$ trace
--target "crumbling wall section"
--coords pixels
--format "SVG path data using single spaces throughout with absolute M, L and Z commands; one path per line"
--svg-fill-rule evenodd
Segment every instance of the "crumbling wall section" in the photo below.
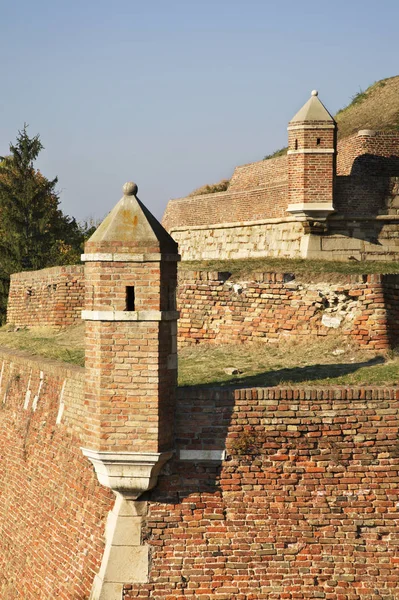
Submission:
M 229 273 L 181 271 L 178 292 L 180 314 L 179 329 L 179 342 L 181 346 L 193 345 L 201 342 L 222 343 L 277 341 L 290 337 L 303 337 L 311 335 L 323 336 L 340 333 L 347 335 L 361 345 L 376 349 L 383 349 L 397 344 L 398 338 L 399 302 L 399 275 L 335 275 L 335 283 L 326 275 L 312 276 L 313 282 L 291 273 L 257 273 L 251 278 L 232 281 Z

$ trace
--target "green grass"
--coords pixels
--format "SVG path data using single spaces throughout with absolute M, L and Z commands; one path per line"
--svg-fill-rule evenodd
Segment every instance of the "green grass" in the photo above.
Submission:
M 343 337 L 330 337 L 325 338 L 309 338 L 284 342 L 277 344 L 235 345 L 221 346 L 201 345 L 183 349 L 179 354 L 179 384 L 183 386 L 204 385 L 231 385 L 243 387 L 255 387 L 309 385 L 395 385 L 399 379 L 399 357 L 393 352 L 376 352 L 361 349 Z M 236 368 L 240 374 L 232 376 L 226 373 L 225 368 Z M 337 350 L 342 353 L 336 354 Z
M 272 272 L 283 273 L 290 272 L 300 275 L 306 275 L 311 278 L 316 275 L 325 273 L 332 274 L 336 274 L 399 273 L 399 262 L 365 261 L 335 261 L 300 259 L 268 258 L 261 258 L 257 259 L 227 260 L 192 261 L 184 261 L 180 263 L 179 270 L 203 270 L 224 272 L 228 272 L 235 276 L 248 274 L 256 272 Z
M 264 387 L 282 385 L 394 385 L 399 381 L 399 357 L 394 351 L 376 352 L 360 348 L 343 336 L 329 336 L 321 338 L 307 338 L 285 340 L 279 343 L 270 343 L 222 345 L 212 345 L 202 344 L 192 347 L 185 348 L 179 351 L 179 386 L 207 385 L 251 387 Z M 77 365 L 84 366 L 84 326 L 80 325 L 60 332 L 47 328 L 20 329 L 16 331 L 8 326 L 0 328 L 0 346 L 6 347 Z M 224 370 L 228 368 L 235 368 L 240 372 L 236 375 L 229 375 Z
M 288 150 L 288 147 L 284 147 L 277 150 L 270 154 L 265 156 L 263 160 L 266 160 L 275 158 L 286 155 Z
M 0 346 L 4 346 L 12 349 L 21 350 L 33 355 L 40 355 L 50 359 L 54 359 L 70 363 L 84 367 L 84 324 L 80 325 L 56 332 L 52 328 L 36 327 L 30 329 L 20 328 L 16 331 L 14 327 L 6 326 L 0 328 Z

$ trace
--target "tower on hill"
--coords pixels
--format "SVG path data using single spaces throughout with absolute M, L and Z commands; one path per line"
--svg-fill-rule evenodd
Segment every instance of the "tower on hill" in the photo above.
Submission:
M 289 123 L 288 130 L 289 143 L 288 148 L 288 213 L 309 216 L 318 219 L 325 217 L 334 211 L 333 200 L 333 193 L 336 151 L 336 124 L 333 118 L 318 98 L 318 92 L 313 90 L 310 98 Z

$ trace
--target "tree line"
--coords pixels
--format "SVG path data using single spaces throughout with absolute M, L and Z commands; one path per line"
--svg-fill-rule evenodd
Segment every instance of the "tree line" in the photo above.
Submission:
M 15 143 L 10 144 L 8 156 L 0 157 L 0 324 L 5 322 L 10 277 L 12 273 L 24 270 L 33 270 L 60 265 L 75 264 L 79 262 L 85 240 L 92 234 L 95 228 L 87 223 L 79 223 L 72 217 L 65 215 L 60 208 L 59 194 L 56 189 L 58 178 L 48 179 L 35 167 L 35 162 L 44 148 L 38 134 L 30 138 L 26 125 L 18 134 Z

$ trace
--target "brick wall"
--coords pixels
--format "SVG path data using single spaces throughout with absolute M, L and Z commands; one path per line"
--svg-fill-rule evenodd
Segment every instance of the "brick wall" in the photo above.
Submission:
M 286 210 L 288 203 L 287 195 L 288 189 L 286 181 L 281 181 L 262 188 L 234 192 L 229 190 L 225 192 L 178 199 L 169 201 L 162 220 L 163 226 L 173 235 L 174 229 L 180 226 L 189 226 L 206 225 L 222 223 L 232 223 L 244 221 L 252 221 L 286 216 Z
M 394 183 L 394 179 L 387 177 L 375 177 L 371 175 L 364 174 L 363 176 L 358 175 L 350 176 L 339 176 L 335 178 L 334 189 L 334 205 L 335 209 L 340 216 L 367 216 L 371 217 L 387 213 L 387 204 L 391 195 L 392 190 Z
M 20 326 L 30 326 L 35 325 L 61 327 L 65 327 L 73 324 L 80 320 L 80 314 L 83 307 L 84 284 L 83 279 L 83 265 L 72 265 L 18 273 L 11 275 L 7 315 L 7 322 Z
M 399 175 L 399 133 L 394 131 L 390 132 L 384 131 L 372 131 L 364 130 L 354 135 L 339 141 L 338 145 L 337 166 L 337 175 L 344 175 L 357 174 L 355 173 L 383 176 L 394 176 Z
M 84 443 L 82 414 L 84 370 L 39 358 L 27 358 L 19 353 L 0 349 L 0 597 L 5 600 L 47 600 L 51 598 L 62 600 L 83 600 L 88 598 L 94 576 L 99 568 L 104 548 L 105 521 L 114 499 L 113 494 L 99 484 L 91 466 L 80 450 Z
M 264 187 L 287 181 L 288 175 L 288 165 L 287 156 L 282 156 L 272 159 L 264 160 L 236 167 L 230 182 L 228 191 L 235 191 L 250 190 L 259 187 Z
M 398 587 L 398 547 L 399 391 L 395 388 L 313 388 L 297 389 L 272 388 L 241 390 L 181 390 L 179 396 L 177 449 L 228 449 L 223 464 L 175 461 L 170 464 L 151 495 L 145 538 L 151 549 L 151 567 L 149 584 L 126 585 L 125 600 L 151 598 L 159 600 L 209 599 L 270 600 L 323 598 L 327 600 L 395 600 Z
M 147 496 L 148 512 L 144 525 L 144 543 L 149 544 L 151 556 L 148 584 L 126 582 L 124 598 L 231 600 L 322 598 L 329 600 L 395 600 L 398 583 L 398 553 L 399 391 L 395 388 L 315 388 L 275 388 L 261 389 L 217 389 L 183 388 L 178 391 L 176 449 L 175 459 L 167 464 L 156 489 Z M 81 453 L 83 424 L 78 411 L 83 398 L 84 370 L 46 360 L 27 358 L 17 352 L 0 350 L 0 528 L 0 597 L 9 600 L 86 600 L 102 557 L 105 520 L 113 502 L 111 493 L 100 486 L 88 462 Z M 180 450 L 227 450 L 223 463 L 180 460 Z
M 203 342 L 225 343 L 277 339 L 285 336 L 326 335 L 337 333 L 337 329 L 324 325 L 322 321 L 336 324 L 339 319 L 338 330 L 344 332 L 362 344 L 374 348 L 385 348 L 397 343 L 399 332 L 399 275 L 367 275 L 335 276 L 337 283 L 329 283 L 331 277 L 313 275 L 313 283 L 309 284 L 292 274 L 258 273 L 242 282 L 231 282 L 228 274 L 213 272 L 180 270 L 177 302 L 181 317 L 178 323 L 179 345 L 183 346 Z M 9 311 L 16 315 L 14 323 L 29 326 L 44 322 L 48 315 L 56 312 L 49 299 L 41 312 L 39 303 L 34 313 L 23 311 L 20 306 L 14 304 L 16 295 L 10 297 Z M 76 267 L 81 276 L 76 275 L 76 289 L 72 284 L 69 288 L 83 302 L 83 284 L 81 267 Z M 39 292 L 43 287 L 40 276 L 42 271 L 27 274 L 36 281 Z M 52 285 L 48 270 L 43 270 L 46 277 L 45 287 Z M 80 323 L 80 313 L 76 313 L 70 324 Z M 58 320 L 63 323 L 62 311 L 58 305 Z M 87 333 L 92 336 L 91 325 Z M 57 270 L 51 270 L 57 278 Z M 104 329 L 111 329 L 108 323 Z
M 399 275 L 357 275 L 339 276 L 335 283 L 329 283 L 328 276 L 313 277 L 313 283 L 307 283 L 292 274 L 258 273 L 253 280 L 230 282 L 229 274 L 213 272 L 190 272 L 181 271 L 178 293 L 178 303 L 180 311 L 179 330 L 179 341 L 181 346 L 192 345 L 200 342 L 227 343 L 283 339 L 287 336 L 336 335 L 337 331 L 348 335 L 362 345 L 372 348 L 386 348 L 397 342 L 399 331 Z

